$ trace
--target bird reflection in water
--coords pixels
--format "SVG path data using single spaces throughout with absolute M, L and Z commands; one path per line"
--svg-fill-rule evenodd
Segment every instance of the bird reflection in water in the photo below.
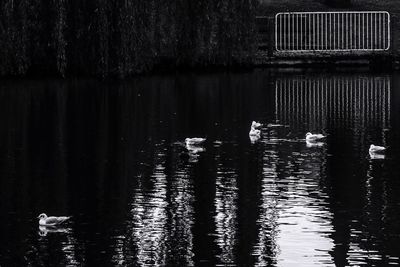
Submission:
M 71 232 L 71 228 L 60 227 L 44 226 L 39 226 L 38 234 L 42 237 L 44 237 L 46 236 L 50 233 L 62 233 L 67 234 Z
M 317 147 L 322 147 L 326 144 L 323 142 L 318 142 L 306 141 L 306 145 L 308 148 Z

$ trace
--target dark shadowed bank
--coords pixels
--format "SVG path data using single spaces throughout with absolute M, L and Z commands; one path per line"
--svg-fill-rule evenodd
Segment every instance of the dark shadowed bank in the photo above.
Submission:
M 64 0 L 1 0 L 0 5 L 0 76 L 50 75 L 87 75 L 124 77 L 149 71 L 158 66 L 223 66 L 244 65 L 250 63 L 256 50 L 255 12 L 257 8 L 258 0 L 152 0 L 140 1 L 118 0 L 90 0 L 86 1 Z

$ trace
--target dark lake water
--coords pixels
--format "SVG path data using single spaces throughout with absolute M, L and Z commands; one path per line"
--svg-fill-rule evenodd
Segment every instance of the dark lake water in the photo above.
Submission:
M 400 264 L 400 75 L 357 73 L 353 71 L 315 74 L 278 73 L 256 70 L 248 73 L 187 74 L 147 77 L 119 83 L 88 81 L 1 81 L 0 90 L 0 266 L 194 266 L 383 266 Z M 36 217 L 41 213 L 72 216 L 70 222 L 63 227 L 54 229 L 40 228 Z M 189 153 L 183 143 L 186 137 L 207 137 L 203 152 Z M 263 123 L 261 139 L 252 143 L 248 135 L 252 119 Z M 385 159 L 371 159 L 368 153 L 369 144 L 388 146 Z M 308 144 L 304 138 L 307 131 L 326 133 L 327 139 L 321 144 Z

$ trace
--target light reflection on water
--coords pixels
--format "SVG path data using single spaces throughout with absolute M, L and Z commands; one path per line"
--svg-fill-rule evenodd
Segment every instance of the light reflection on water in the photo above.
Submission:
M 131 212 L 132 216 L 132 226 L 133 244 L 137 247 L 136 262 L 142 266 L 151 265 L 166 265 L 165 261 L 167 252 L 167 232 L 165 231 L 167 228 L 167 184 L 165 172 L 165 154 L 160 151 L 156 154 L 154 172 L 150 177 L 139 177 L 139 184 L 135 191 Z
M 399 196 L 399 170 L 395 160 L 399 154 L 398 115 L 399 95 L 393 88 L 397 76 L 360 74 L 346 75 L 277 75 L 256 71 L 252 73 L 148 78 L 116 85 L 101 85 L 92 82 L 58 83 L 31 82 L 29 86 L 10 83 L 0 86 L 0 106 L 2 126 L 0 130 L 0 172 L 1 176 L 0 213 L 9 220 L 1 220 L 0 234 L 5 239 L 0 245 L 0 265 L 8 265 L 13 261 L 18 265 L 41 264 L 88 265 L 189 266 L 200 265 L 237 266 L 343 266 L 400 264 Z M 50 230 L 38 229 L 35 217 L 45 210 L 49 213 L 72 215 L 73 219 L 66 229 Z M 391 147 L 391 151 L 383 160 L 368 157 L 368 147 L 372 143 Z M 182 143 L 185 137 L 208 137 L 201 151 L 187 151 Z M 248 134 L 251 120 L 264 122 L 261 139 L 251 143 Z M 308 131 L 325 133 L 328 139 L 319 143 L 307 143 L 303 138 Z
M 226 157 L 220 154 L 222 149 L 219 145 L 215 157 L 216 170 L 215 201 L 215 214 L 216 242 L 219 248 L 217 256 L 218 260 L 218 264 L 227 265 L 231 265 L 236 263 L 236 251 L 235 251 L 237 239 L 237 229 L 238 225 L 237 212 L 238 191 L 237 180 L 237 171 L 231 167 Z

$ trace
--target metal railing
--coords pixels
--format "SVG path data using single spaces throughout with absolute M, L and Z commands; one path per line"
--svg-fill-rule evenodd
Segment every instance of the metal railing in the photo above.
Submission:
M 275 47 L 277 51 L 284 52 L 299 52 L 322 51 L 384 51 L 390 49 L 390 13 L 383 11 L 361 11 L 359 12 L 301 12 L 279 13 L 275 15 Z

